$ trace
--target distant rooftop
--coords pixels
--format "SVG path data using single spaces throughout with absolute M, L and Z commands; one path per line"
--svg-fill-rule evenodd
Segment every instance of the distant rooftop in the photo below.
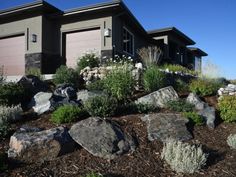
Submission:
M 189 47 L 187 48 L 196 54 L 196 55 L 203 56 L 207 56 L 209 55 L 200 49 L 195 47 Z
M 153 37 L 157 37 L 165 35 L 171 34 L 175 35 L 179 37 L 188 45 L 192 45 L 197 44 L 194 41 L 182 32 L 176 28 L 174 27 L 169 27 L 165 28 L 159 29 L 148 31 L 146 32 Z

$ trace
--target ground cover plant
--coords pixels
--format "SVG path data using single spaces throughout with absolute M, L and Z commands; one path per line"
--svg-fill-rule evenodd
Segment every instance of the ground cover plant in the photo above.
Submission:
M 77 106 L 67 105 L 65 105 L 58 108 L 52 114 L 52 119 L 51 117 L 52 122 L 57 123 L 55 124 L 69 123 L 85 118 L 87 114 L 85 110 L 84 109 Z
M 194 105 L 187 102 L 183 99 L 177 99 L 179 100 L 175 100 L 167 102 L 167 106 L 170 110 L 178 112 L 192 112 L 194 109 Z
M 190 174 L 198 171 L 205 165 L 207 160 L 207 156 L 203 151 L 201 147 L 201 146 L 192 145 L 171 139 L 168 139 L 165 143 L 161 154 L 162 158 L 163 159 L 169 164 L 172 169 L 179 173 L 190 173 Z
M 183 112 L 183 116 L 187 118 L 196 125 L 203 125 L 204 124 L 204 120 L 202 116 L 201 116 L 195 112 L 191 111 L 193 112 Z

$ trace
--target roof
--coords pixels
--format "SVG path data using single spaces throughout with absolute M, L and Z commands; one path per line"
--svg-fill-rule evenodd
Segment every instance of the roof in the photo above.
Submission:
M 158 29 L 155 30 L 147 31 L 148 34 L 153 37 L 158 37 L 160 36 L 172 34 L 182 39 L 186 44 L 187 45 L 194 45 L 195 43 L 194 41 L 182 32 L 176 28 L 174 27 L 170 27 L 166 28 Z
M 193 52 L 195 52 L 193 53 L 199 56 L 207 56 L 209 55 L 200 49 L 195 47 L 188 47 L 189 50 Z
M 0 17 L 11 15 L 18 13 L 23 13 L 21 12 L 28 11 L 38 9 L 42 9 L 48 12 L 52 12 L 53 13 L 57 12 L 61 12 L 61 10 L 50 4 L 43 0 L 37 0 L 37 1 L 29 3 L 22 5 L 17 6 L 12 8 L 9 8 L 4 10 L 0 10 Z

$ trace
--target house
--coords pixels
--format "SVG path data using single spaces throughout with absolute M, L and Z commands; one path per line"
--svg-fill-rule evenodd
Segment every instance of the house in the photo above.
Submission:
M 175 28 L 171 28 L 151 31 L 146 31 L 138 21 L 132 14 L 123 2 L 119 0 L 82 7 L 66 11 L 63 11 L 44 1 L 40 0 L 32 3 L 0 11 L 0 66 L 4 65 L 4 71 L 5 75 L 23 75 L 29 68 L 39 68 L 43 74 L 48 74 L 53 73 L 61 64 L 65 64 L 69 67 L 75 67 L 78 58 L 88 52 L 92 52 L 104 58 L 104 56 L 111 57 L 117 54 L 125 54 L 137 58 L 136 50 L 147 46 L 154 45 L 161 46 L 164 52 L 164 60 L 175 63 L 179 63 L 187 66 L 191 64 L 195 67 L 195 60 L 198 66 L 201 57 L 207 55 L 202 50 L 194 48 L 189 48 L 186 46 L 196 44 L 191 39 Z

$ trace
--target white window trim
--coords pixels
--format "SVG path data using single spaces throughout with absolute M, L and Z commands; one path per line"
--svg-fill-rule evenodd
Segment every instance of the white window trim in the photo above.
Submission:
M 129 32 L 132 37 L 133 46 L 132 53 L 127 53 L 129 52 L 124 51 L 124 46 L 123 48 L 124 43 L 123 40 L 122 40 L 122 44 L 123 52 L 128 55 L 134 56 L 134 34 L 128 29 L 126 28 L 128 27 L 123 26 L 123 30 L 124 29 L 128 32 Z M 124 36 L 122 36 L 122 39 L 125 39 L 124 38 Z M 122 34 L 123 34 L 123 33 L 122 32 Z

